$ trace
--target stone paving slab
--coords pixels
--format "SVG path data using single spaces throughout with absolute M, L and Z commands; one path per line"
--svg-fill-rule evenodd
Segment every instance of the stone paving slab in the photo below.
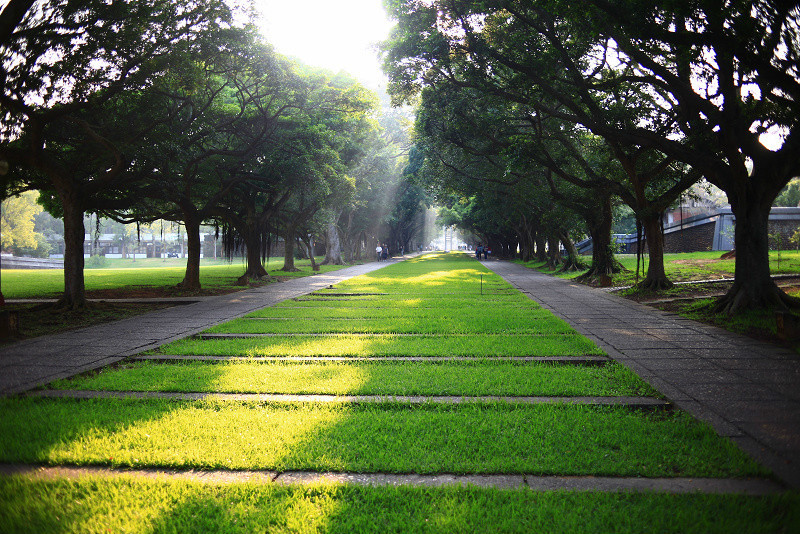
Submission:
M 81 467 L 61 466 L 55 467 L 15 464 L 0 464 L 0 476 L 25 476 L 35 479 L 78 479 L 90 476 L 108 478 L 124 476 L 160 480 L 167 479 L 184 480 L 212 484 L 249 483 L 295 485 L 338 484 L 373 486 L 411 486 L 422 487 L 471 486 L 500 489 L 527 489 L 537 491 L 619 492 L 624 493 L 661 492 L 673 494 L 687 493 L 764 495 L 780 493 L 786 490 L 779 484 L 769 479 L 656 478 L 573 476 L 539 476 L 520 474 L 432 474 L 354 473 L 299 471 L 278 472 L 266 470 L 262 471 L 194 470 L 108 468 L 96 466 Z
M 608 406 L 622 406 L 634 408 L 670 408 L 670 402 L 650 397 L 614 396 L 565 396 L 561 397 L 543 396 L 462 396 L 448 395 L 434 396 L 412 395 L 348 395 L 302 394 L 227 393 L 122 391 L 69 390 L 36 390 L 24 394 L 31 397 L 88 399 L 93 398 L 122 398 L 184 400 L 218 400 L 285 403 L 307 402 L 314 403 L 358 403 L 457 404 L 502 402 L 524 404 L 570 404 Z
M 580 333 L 591 339 L 611 357 L 630 368 L 677 405 L 710 424 L 721 434 L 730 437 L 757 460 L 771 469 L 785 482 L 795 488 L 800 488 L 800 395 L 800 357 L 792 351 L 663 312 L 603 291 L 542 274 L 514 263 L 488 260 L 482 263 L 543 306 L 568 322 Z

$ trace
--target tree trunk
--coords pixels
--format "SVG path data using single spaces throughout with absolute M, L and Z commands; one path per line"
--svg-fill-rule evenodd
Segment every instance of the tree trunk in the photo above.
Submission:
M 560 230 L 559 236 L 562 243 L 563 243 L 567 253 L 567 258 L 564 262 L 560 270 L 563 272 L 572 272 L 586 269 L 586 265 L 580 261 L 580 257 L 572 240 L 566 232 Z
M 343 265 L 344 263 L 342 258 L 341 243 L 337 226 L 335 222 L 329 222 L 326 232 L 326 253 L 325 258 L 321 264 L 324 265 Z
M 537 230 L 534 240 L 536 247 L 536 251 L 535 256 L 537 262 L 546 262 L 548 259 L 546 248 L 546 236 L 541 232 Z
M 554 269 L 560 266 L 563 262 L 562 257 L 560 251 L 559 240 L 554 236 L 548 236 L 547 241 L 548 246 L 547 253 L 547 267 L 550 269 Z
M 316 272 L 320 271 L 320 267 L 315 260 L 313 246 L 313 242 L 311 237 L 306 236 L 300 239 L 305 246 L 312 266 L 312 271 Z
M 592 263 L 588 271 L 576 279 L 583 283 L 596 280 L 602 282 L 601 278 L 609 278 L 614 274 L 624 270 L 623 266 L 615 259 L 611 233 L 613 221 L 611 199 L 609 195 L 601 200 L 601 209 L 587 217 L 587 223 L 592 243 Z
M 285 236 L 284 235 L 285 243 L 284 265 L 281 269 L 281 271 L 288 272 L 297 272 L 300 270 L 295 267 L 294 261 L 295 239 L 295 228 L 292 226 L 287 226 Z
M 245 227 L 238 229 L 245 242 L 246 272 L 236 280 L 237 285 L 247 285 L 251 282 L 259 282 L 270 277 L 262 262 L 261 235 L 254 224 L 246 224 Z
M 77 194 L 73 190 L 59 193 L 63 210 L 65 251 L 64 256 L 64 293 L 56 305 L 57 308 L 73 310 L 85 308 L 88 304 L 86 299 L 84 277 L 84 243 L 85 237 L 84 214 L 80 201 L 76 198 Z
M 736 218 L 735 235 L 735 248 L 736 254 L 734 283 L 725 296 L 716 303 L 715 310 L 729 314 L 734 314 L 747 309 L 772 309 L 785 310 L 791 307 L 797 307 L 800 301 L 787 295 L 775 284 L 770 275 L 768 251 L 768 220 L 771 207 L 765 203 L 749 202 L 736 207 L 732 201 L 732 210 Z
M 183 211 L 184 222 L 187 245 L 187 258 L 185 275 L 183 281 L 178 284 L 180 289 L 196 291 L 201 289 L 200 276 L 200 257 L 201 253 L 200 232 L 200 221 L 195 213 L 187 211 Z
M 642 216 L 642 222 L 645 232 L 649 256 L 649 261 L 647 274 L 645 278 L 638 286 L 641 289 L 652 291 L 657 291 L 670 288 L 673 285 L 666 276 L 664 266 L 664 243 L 661 219 L 661 213 L 651 215 Z

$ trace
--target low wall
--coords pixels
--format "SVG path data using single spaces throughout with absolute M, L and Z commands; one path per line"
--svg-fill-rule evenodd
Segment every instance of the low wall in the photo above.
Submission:
M 0 264 L 3 269 L 63 269 L 63 260 L 57 259 L 32 258 L 8 256 L 3 255 L 0 259 Z

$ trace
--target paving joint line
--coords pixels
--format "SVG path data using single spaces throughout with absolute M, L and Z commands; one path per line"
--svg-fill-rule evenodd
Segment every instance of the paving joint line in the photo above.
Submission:
M 195 337 L 203 340 L 220 339 L 243 339 L 258 338 L 281 337 L 461 337 L 476 336 L 475 332 L 459 333 L 378 333 L 352 332 L 315 333 L 200 333 L 195 335 Z M 548 333 L 513 333 L 497 332 L 493 333 L 492 332 L 479 334 L 485 337 L 496 336 L 505 336 L 503 337 L 515 336 L 519 337 L 524 336 L 536 337 L 551 336 L 574 336 L 574 332 Z
M 668 401 L 651 397 L 619 396 L 518 396 L 496 395 L 475 396 L 455 395 L 355 395 L 307 394 L 239 393 L 197 392 L 129 391 L 94 390 L 60 390 L 49 389 L 27 392 L 22 396 L 31 397 L 85 399 L 157 399 L 187 401 L 218 400 L 233 401 L 287 403 L 304 402 L 312 403 L 379 404 L 401 403 L 422 405 L 427 404 L 483 404 L 498 403 L 540 405 L 548 404 L 565 405 L 620 406 L 635 409 L 671 409 L 673 405 Z
M 281 485 L 303 485 L 326 484 L 381 487 L 386 486 L 435 487 L 454 486 L 472 486 L 484 488 L 515 489 L 540 492 L 559 491 L 619 493 L 724 494 L 766 495 L 784 493 L 786 488 L 772 479 L 751 478 L 627 477 L 580 475 L 571 476 L 489 473 L 459 474 L 375 473 L 212 469 L 208 470 L 148 468 L 143 469 L 99 466 L 51 466 L 24 464 L 0 464 L 0 476 L 25 476 L 36 479 L 78 479 L 88 477 L 112 478 L 131 477 L 159 480 L 167 479 L 186 480 L 207 484 L 224 484 L 253 483 Z
M 279 357 L 222 356 L 208 355 L 143 355 L 130 358 L 137 361 L 198 361 L 221 362 L 231 361 L 242 362 L 351 362 L 374 361 L 403 362 L 484 362 L 488 363 L 501 362 L 522 362 L 584 365 L 588 366 L 595 365 L 601 366 L 613 363 L 613 359 L 607 356 L 527 356 L 507 357 L 497 356 L 477 357 L 455 356 L 409 356 L 341 357 L 337 356 Z

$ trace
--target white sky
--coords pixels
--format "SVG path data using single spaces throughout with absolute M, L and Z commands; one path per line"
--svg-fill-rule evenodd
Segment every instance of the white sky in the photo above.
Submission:
M 375 89 L 386 86 L 386 79 L 381 71 L 375 44 L 387 38 L 392 24 L 388 19 L 383 9 L 382 0 L 255 0 L 256 7 L 261 14 L 263 34 L 279 53 L 296 58 L 311 66 L 320 67 L 336 72 L 344 70 L 352 75 L 368 87 Z

